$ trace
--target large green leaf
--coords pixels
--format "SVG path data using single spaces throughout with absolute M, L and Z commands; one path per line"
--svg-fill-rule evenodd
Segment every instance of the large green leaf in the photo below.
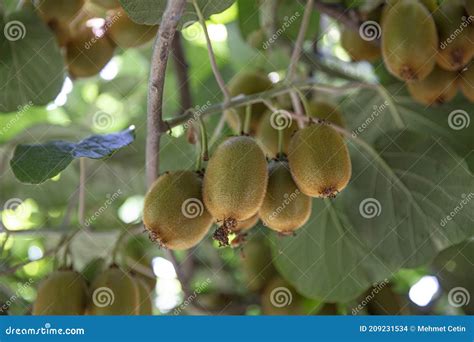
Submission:
M 122 6 L 133 21 L 142 24 L 154 25 L 160 23 L 163 14 L 166 7 L 167 1 L 163 0 L 142 0 L 138 1 L 134 0 L 120 0 Z M 213 14 L 222 12 L 233 4 L 235 0 L 197 0 L 198 5 L 206 18 Z M 181 23 L 184 24 L 191 21 L 196 21 L 197 19 L 192 2 L 189 1 L 186 6 L 185 11 L 181 19 Z
M 24 9 L 0 19 L 0 28 L 2 33 L 0 37 L 0 77 L 2 84 L 0 91 L 0 112 L 6 112 L 21 111 L 21 106 L 28 105 L 45 105 L 54 99 L 60 91 L 64 80 L 64 64 L 63 59 L 53 34 L 38 16 L 32 10 Z
M 278 269 L 302 294 L 311 297 L 318 297 L 326 301 L 343 301 L 353 299 L 375 282 L 388 278 L 401 267 L 412 267 L 428 264 L 440 250 L 474 235 L 474 201 L 466 201 L 467 196 L 474 191 L 474 179 L 464 162 L 439 140 L 406 131 L 385 134 L 376 143 L 377 149 L 351 141 L 349 142 L 353 164 L 353 175 L 350 185 L 334 200 L 314 200 L 313 214 L 308 223 L 300 230 L 295 238 L 275 238 L 274 252 Z

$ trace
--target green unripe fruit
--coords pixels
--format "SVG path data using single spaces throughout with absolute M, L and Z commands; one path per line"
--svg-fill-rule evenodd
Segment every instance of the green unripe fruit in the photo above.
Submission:
M 228 245 L 227 234 L 236 227 L 238 222 L 249 219 L 257 213 L 264 199 L 268 178 L 267 163 L 263 152 L 254 139 L 246 136 L 236 136 L 225 140 L 215 151 L 208 164 L 204 178 L 203 197 L 206 207 L 215 219 L 223 225 L 216 233 L 214 237 L 223 245 Z
M 382 29 L 382 51 L 385 64 L 388 70 L 395 76 L 402 80 L 409 81 L 422 80 L 430 74 L 434 67 L 436 62 L 435 57 L 439 42 L 435 22 L 428 10 L 419 1 L 405 0 L 400 0 L 388 12 L 383 22 Z
M 346 28 L 342 28 L 341 33 L 341 44 L 353 61 L 367 61 L 372 62 L 378 60 L 381 56 L 381 50 L 379 46 L 372 42 L 362 39 L 358 31 L 351 30 Z
M 138 291 L 138 302 L 139 304 L 138 315 L 151 315 L 153 314 L 152 309 L 152 304 L 151 300 L 150 293 L 151 292 L 147 285 L 141 278 L 135 277 L 134 278 Z
M 293 134 L 298 128 L 297 122 L 291 118 L 291 116 L 287 115 L 284 110 L 282 110 L 274 113 L 267 111 L 262 118 L 258 126 L 256 136 L 259 143 L 266 155 L 270 158 L 275 158 L 278 153 L 278 139 L 279 131 L 282 130 L 283 136 L 283 153 L 287 154 L 289 143 Z
M 45 18 L 48 21 L 52 19 L 55 19 L 66 23 L 71 21 L 78 13 L 84 5 L 85 0 L 37 0 L 36 3 L 37 7 L 40 12 L 41 16 Z
M 342 128 L 346 126 L 343 116 L 338 107 L 328 102 L 317 100 L 319 101 L 313 101 L 309 102 L 309 112 L 310 110 L 309 116 L 320 119 L 325 120 Z
M 119 8 L 120 6 L 120 4 L 118 0 L 88 0 L 92 3 L 101 7 L 105 9 L 112 9 Z
M 37 297 L 33 305 L 33 315 L 84 315 L 87 304 L 87 286 L 85 281 L 80 274 L 71 270 L 60 270 L 52 273 L 40 284 L 38 291 Z
M 155 38 L 158 30 L 158 25 L 151 26 L 147 25 L 141 25 L 134 22 L 128 17 L 124 10 L 120 9 L 120 10 L 113 11 L 108 15 L 107 22 L 109 23 L 109 27 L 107 33 L 112 40 L 116 43 L 116 45 L 122 48 L 131 48 L 140 46 L 150 41 Z
M 231 96 L 234 97 L 241 95 L 249 95 L 265 91 L 270 89 L 274 86 L 264 73 L 253 71 L 249 72 L 243 72 L 238 74 L 229 82 L 228 89 Z M 245 116 L 246 108 L 244 106 L 231 110 L 226 110 L 225 113 L 228 124 L 236 133 L 242 133 Z M 263 103 L 257 103 L 250 106 L 252 115 L 250 125 L 250 134 L 253 135 L 256 131 L 260 120 L 267 108 Z
M 451 101 L 455 96 L 457 92 L 457 73 L 444 70 L 437 66 L 436 66 L 430 75 L 422 81 L 412 82 L 407 84 L 407 87 L 412 97 L 421 104 L 428 105 L 439 105 Z
M 134 280 L 128 274 L 117 267 L 113 266 L 97 277 L 93 282 L 90 290 L 92 298 L 89 304 L 90 306 L 88 312 L 92 315 L 137 315 L 139 311 L 139 290 Z
M 246 242 L 242 250 L 241 263 L 244 279 L 244 285 L 251 291 L 258 292 L 269 282 L 276 273 L 276 271 L 272 263 L 272 256 L 271 251 L 265 240 L 266 239 L 254 237 Z
M 76 78 L 93 76 L 99 73 L 103 68 L 111 59 L 113 57 L 115 48 L 112 42 L 105 35 L 100 37 L 96 36 L 91 28 L 83 28 L 78 34 L 70 39 L 66 46 L 66 60 L 69 72 L 72 77 Z
M 290 142 L 288 158 L 291 172 L 294 180 L 298 187 L 304 194 L 314 197 L 334 197 L 347 186 L 351 176 L 351 161 L 347 147 L 341 135 L 327 125 L 317 125 L 313 124 L 297 132 Z
M 176 171 L 174 172 L 166 173 L 159 177 L 151 187 L 145 198 L 143 218 L 145 227 L 150 231 L 150 238 L 169 249 L 176 250 L 181 250 L 188 249 L 198 244 L 204 237 L 209 230 L 213 221 L 212 217 L 203 205 L 202 196 L 202 180 L 200 175 L 192 171 Z
M 472 22 L 467 20 L 467 14 L 462 0 L 451 0 L 443 2 L 438 11 L 434 13 L 435 20 L 438 30 L 440 45 L 436 60 L 439 65 L 446 70 L 455 71 L 461 69 L 470 62 L 474 55 L 474 44 L 472 40 L 474 39 L 474 28 Z
M 272 161 L 269 166 L 269 178 L 266 195 L 259 212 L 259 215 L 265 225 L 271 229 L 283 234 L 290 234 L 305 224 L 311 215 L 312 199 L 301 192 L 296 185 L 291 175 L 288 163 L 283 161 Z
M 471 101 L 472 102 L 474 102 L 474 63 L 471 63 L 471 65 L 467 67 L 467 69 L 460 74 L 460 77 L 459 86 L 465 97 Z
M 264 315 L 303 315 L 307 313 L 304 307 L 304 298 L 296 292 L 294 288 L 281 277 L 277 276 L 268 283 L 261 297 L 262 310 Z

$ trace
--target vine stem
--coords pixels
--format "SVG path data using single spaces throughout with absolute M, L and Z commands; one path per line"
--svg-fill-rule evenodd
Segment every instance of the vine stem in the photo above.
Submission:
M 79 187 L 78 191 L 79 195 L 78 194 L 79 199 L 78 208 L 78 218 L 79 224 L 81 228 L 84 226 L 85 210 L 85 194 L 86 172 L 86 167 L 85 162 L 86 164 L 85 158 L 80 158 L 79 161 Z
M 252 106 L 249 104 L 247 104 L 245 111 L 245 118 L 243 128 L 242 130 L 244 134 L 249 134 L 250 128 L 251 119 L 252 113 Z

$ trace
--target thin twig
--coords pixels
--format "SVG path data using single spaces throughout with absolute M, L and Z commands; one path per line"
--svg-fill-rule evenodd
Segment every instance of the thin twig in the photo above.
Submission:
M 191 107 L 193 103 L 191 89 L 189 79 L 189 66 L 187 62 L 183 47 L 181 36 L 180 32 L 176 32 L 172 44 L 173 58 L 175 69 L 180 95 L 180 113 Z
M 351 30 L 358 31 L 360 26 L 361 22 L 360 18 L 356 17 L 349 12 L 345 7 L 341 5 L 329 4 L 325 3 L 320 0 L 316 0 L 314 6 L 318 11 L 327 15 L 339 22 L 342 23 Z

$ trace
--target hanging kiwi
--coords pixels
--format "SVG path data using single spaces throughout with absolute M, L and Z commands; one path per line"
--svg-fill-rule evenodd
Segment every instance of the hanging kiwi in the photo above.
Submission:
M 266 155 L 270 158 L 275 158 L 279 152 L 278 141 L 279 131 L 282 130 L 283 136 L 283 144 L 282 153 L 287 154 L 289 143 L 293 134 L 298 128 L 297 122 L 289 117 L 284 117 L 283 110 L 280 112 L 273 113 L 269 111 L 265 112 L 257 128 L 256 138 Z M 279 122 L 280 119 L 283 122 Z
M 312 203 L 312 198 L 304 194 L 299 190 L 292 177 L 290 172 L 288 162 L 280 160 L 272 160 L 269 165 L 269 178 L 267 190 L 264 200 L 259 212 L 259 215 L 265 226 L 284 235 L 291 235 L 296 230 L 305 224 L 311 215 Z
M 474 63 L 472 63 L 460 74 L 459 79 L 459 86 L 464 96 L 472 102 L 474 102 Z
M 438 7 L 438 0 L 415 0 L 418 1 L 426 7 L 428 11 L 432 13 L 436 11 Z M 381 22 L 383 22 L 390 9 L 397 3 L 401 1 L 399 0 L 386 0 L 386 4 L 383 8 L 381 18 Z
M 440 105 L 450 101 L 454 98 L 457 92 L 457 73 L 445 70 L 437 66 L 436 66 L 428 77 L 421 81 L 413 82 L 407 84 L 407 87 L 412 97 L 417 101 L 422 104 L 430 106 L 431 105 Z
M 258 223 L 259 219 L 258 213 L 248 219 L 238 222 L 235 228 L 233 228 L 233 232 L 238 233 L 242 233 L 246 232 L 252 228 Z
M 33 315 L 84 315 L 88 301 L 87 284 L 83 277 L 77 272 L 70 270 L 58 270 L 49 275 L 40 285 L 38 289 L 37 297 L 33 305 Z
M 123 9 L 118 9 L 108 13 L 107 20 L 108 27 L 107 33 L 111 39 L 115 42 L 115 44 L 121 48 L 131 48 L 140 46 L 152 40 L 156 35 L 158 29 L 158 25 L 152 25 L 154 26 L 137 24 L 130 19 Z
M 313 197 L 330 198 L 334 197 L 346 187 L 351 177 L 351 161 L 347 147 L 341 135 L 327 125 L 313 124 L 295 133 L 290 143 L 288 157 L 290 169 L 294 180 L 300 190 L 305 194 Z
M 438 36 L 434 20 L 425 6 L 418 1 L 406 0 L 399 0 L 396 4 L 391 7 L 385 17 L 382 26 L 382 51 L 384 62 L 388 70 L 395 76 L 402 80 L 411 81 L 422 80 L 428 76 L 434 68 L 436 61 L 436 52 L 439 46 Z
M 182 250 L 191 248 L 200 242 L 209 230 L 213 222 L 213 218 L 203 205 L 202 196 L 202 177 L 198 173 L 191 171 L 177 171 L 173 172 L 168 172 L 159 177 L 151 187 L 145 198 L 143 217 L 144 224 L 150 233 L 150 238 L 166 248 L 174 250 Z
M 215 232 L 214 237 L 222 245 L 229 245 L 228 234 L 237 226 L 239 221 L 244 221 L 256 215 L 264 199 L 268 176 L 266 159 L 263 152 L 253 138 L 246 136 L 237 136 L 226 139 L 216 150 L 208 163 L 204 179 L 203 196 L 206 207 L 212 215 L 222 226 Z
M 342 27 L 341 32 L 341 45 L 346 51 L 349 55 L 353 61 L 357 62 L 362 61 L 366 61 L 373 62 L 381 58 L 381 51 L 380 46 L 373 42 L 362 39 L 358 31 L 356 31 Z
M 265 73 L 257 71 L 245 71 L 236 75 L 229 83 L 228 87 L 230 95 L 233 97 L 240 95 L 249 95 L 265 91 L 270 89 L 274 86 Z M 238 135 L 243 129 L 246 107 L 240 107 L 230 110 L 226 110 L 224 114 L 229 125 Z M 252 112 L 249 135 L 254 135 L 257 129 L 260 120 L 267 108 L 263 103 L 256 103 L 251 106 L 251 114 Z
M 41 15 L 46 21 L 53 20 L 62 21 L 60 22 L 66 23 L 70 22 L 79 12 L 82 8 L 86 0 L 36 0 L 35 4 Z
M 474 27 L 470 21 L 467 21 L 467 15 L 463 0 L 452 0 L 445 1 L 440 5 L 439 10 L 435 12 L 434 16 L 438 30 L 439 37 L 440 41 L 439 50 L 436 58 L 438 65 L 447 70 L 452 71 L 460 70 L 471 61 L 474 55 L 474 45 L 473 41 Z
M 152 304 L 150 294 L 151 290 L 148 286 L 141 278 L 133 276 L 136 286 L 138 290 L 138 315 L 151 315 L 153 314 L 152 309 Z
M 257 292 L 261 291 L 265 286 L 277 273 L 273 264 L 271 250 L 263 236 L 255 235 L 250 238 L 243 247 L 241 257 L 241 264 L 243 275 L 244 284 L 250 291 Z
M 90 27 L 83 27 L 77 34 L 70 39 L 66 46 L 66 60 L 69 72 L 70 75 L 75 78 L 88 77 L 98 74 L 111 59 L 113 56 L 115 47 L 113 43 L 108 39 L 106 35 L 97 35 Z
M 91 298 L 89 304 L 88 313 L 92 315 L 137 315 L 139 312 L 139 290 L 136 283 L 132 277 L 118 267 L 114 265 L 95 278 L 90 288 Z

